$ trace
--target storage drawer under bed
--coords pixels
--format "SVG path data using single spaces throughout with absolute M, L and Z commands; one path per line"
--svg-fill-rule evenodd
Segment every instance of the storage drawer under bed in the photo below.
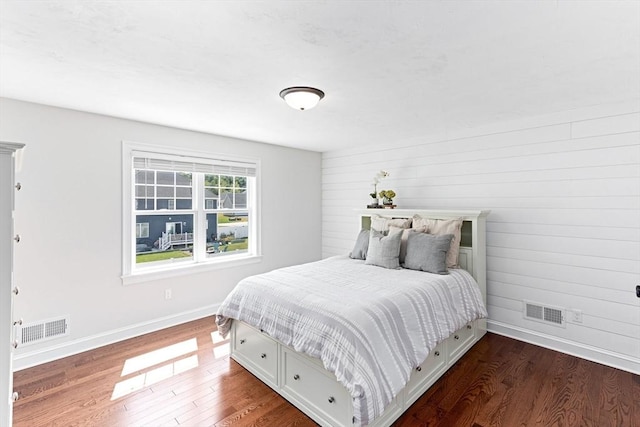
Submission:
M 233 352 L 232 354 L 235 359 L 250 365 L 254 368 L 253 373 L 273 388 L 277 388 L 278 368 L 278 345 L 274 340 L 260 331 L 242 322 L 235 322 L 235 333 L 233 339 Z
M 319 360 L 295 352 L 283 346 L 282 351 L 282 362 L 280 383 L 282 394 L 296 404 L 305 406 L 305 411 L 310 415 L 317 411 L 319 416 L 316 420 L 330 420 L 331 425 L 343 426 L 352 424 L 352 399 L 345 387 L 338 383 L 335 376 L 324 369 Z
M 451 364 L 458 360 L 473 344 L 475 341 L 475 329 L 473 323 L 470 323 L 457 331 L 451 336 L 447 340 L 449 360 L 449 364 Z

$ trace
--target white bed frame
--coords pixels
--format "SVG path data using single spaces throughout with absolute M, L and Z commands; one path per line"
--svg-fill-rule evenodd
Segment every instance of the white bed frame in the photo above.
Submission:
M 333 374 L 325 370 L 320 360 L 298 352 L 243 322 L 233 321 L 231 333 L 231 357 L 322 426 L 350 426 L 354 423 L 352 400 L 345 387 L 338 382 Z M 370 426 L 388 426 L 406 410 L 486 333 L 486 320 L 482 319 L 470 323 L 436 346 L 424 362 L 416 368 L 406 386 L 387 407 L 382 415 L 373 421 Z M 369 228 L 371 215 L 396 218 L 410 218 L 417 214 L 424 218 L 441 219 L 463 219 L 462 240 L 460 251 L 460 266 L 472 274 L 479 285 L 486 305 L 486 254 L 485 227 L 488 211 L 407 210 L 367 209 L 357 213 L 360 219 L 359 224 L 360 228 Z

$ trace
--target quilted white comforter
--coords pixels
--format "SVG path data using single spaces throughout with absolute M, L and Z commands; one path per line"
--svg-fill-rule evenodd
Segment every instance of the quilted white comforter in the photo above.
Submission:
M 461 269 L 450 270 L 449 276 L 403 269 L 393 270 L 367 265 L 362 261 L 339 256 L 316 262 L 276 270 L 242 280 L 226 299 L 218 310 L 216 322 L 222 335 L 227 336 L 233 319 L 239 319 L 262 330 L 282 343 L 322 361 L 326 369 L 335 374 L 339 382 L 345 386 L 353 398 L 354 412 L 356 424 L 368 424 L 383 412 L 386 406 L 406 384 L 413 369 L 423 362 L 437 344 L 470 321 L 487 316 L 478 285 L 469 273 Z

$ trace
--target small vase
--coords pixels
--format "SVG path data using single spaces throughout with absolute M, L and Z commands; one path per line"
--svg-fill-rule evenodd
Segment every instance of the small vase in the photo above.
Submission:
M 383 204 L 386 205 L 393 205 L 393 200 L 388 198 L 384 198 L 383 200 Z

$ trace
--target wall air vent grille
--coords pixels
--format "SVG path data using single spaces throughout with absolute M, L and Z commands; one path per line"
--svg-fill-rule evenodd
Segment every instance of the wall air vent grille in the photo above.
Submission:
M 564 308 L 548 306 L 541 304 L 528 301 L 524 301 L 524 318 L 526 319 L 538 321 L 544 323 L 562 327 L 566 327 L 564 313 L 565 309 Z
M 18 327 L 17 335 L 20 341 L 18 342 L 22 345 L 27 345 L 67 335 L 69 334 L 69 317 L 51 319 L 22 325 Z
M 563 322 L 562 310 L 561 310 L 554 308 L 544 307 L 544 319 L 545 321 L 557 324 L 562 324 Z
M 543 319 L 543 307 L 539 305 L 536 305 L 528 303 L 526 305 L 526 317 L 541 320 Z

